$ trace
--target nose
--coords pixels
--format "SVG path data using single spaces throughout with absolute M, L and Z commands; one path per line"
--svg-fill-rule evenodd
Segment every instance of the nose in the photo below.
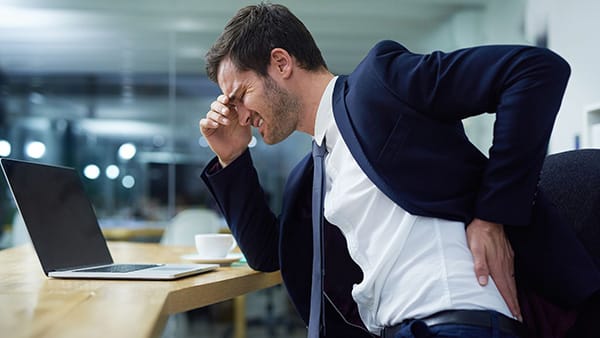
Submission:
M 239 124 L 242 126 L 246 126 L 250 124 L 251 122 L 251 111 L 240 105 L 237 105 L 234 109 L 237 111 Z

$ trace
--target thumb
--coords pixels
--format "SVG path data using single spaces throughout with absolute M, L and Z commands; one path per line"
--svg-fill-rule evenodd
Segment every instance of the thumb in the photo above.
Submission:
M 478 282 L 482 287 L 488 284 L 489 270 L 486 258 L 484 252 L 477 250 L 472 252 L 473 253 L 475 274 L 477 278 Z

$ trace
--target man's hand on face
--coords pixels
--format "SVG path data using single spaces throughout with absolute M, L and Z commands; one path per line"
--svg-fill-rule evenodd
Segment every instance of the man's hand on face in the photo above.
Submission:
M 516 284 L 514 276 L 514 253 L 510 244 L 504 232 L 503 225 L 486 221 L 479 219 L 475 219 L 467 226 L 467 239 L 469 247 L 473 255 L 476 276 L 480 285 L 484 286 L 488 284 L 488 276 L 492 277 L 500 293 L 504 299 L 509 309 L 515 318 L 522 321 L 519 303 L 518 302 Z
M 224 167 L 231 163 L 245 151 L 251 139 L 251 125 L 241 125 L 238 120 L 239 116 L 236 108 L 230 102 L 230 98 L 226 95 L 221 94 L 216 100 L 211 103 L 210 108 L 205 117 L 200 120 L 199 124 L 201 133 L 207 141 L 210 147 L 217 156 L 221 165 Z

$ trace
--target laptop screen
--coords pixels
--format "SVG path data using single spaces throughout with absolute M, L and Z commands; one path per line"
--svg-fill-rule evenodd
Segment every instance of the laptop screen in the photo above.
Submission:
M 83 266 L 103 264 L 109 264 L 113 262 L 105 240 L 101 232 L 92 206 L 84 190 L 79 176 L 74 169 L 47 165 L 9 159 L 1 159 L 3 169 L 36 251 L 46 275 L 51 271 Z

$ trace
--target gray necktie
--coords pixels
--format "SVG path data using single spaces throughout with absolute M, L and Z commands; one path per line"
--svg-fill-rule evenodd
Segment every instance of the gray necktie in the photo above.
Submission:
M 312 280 L 308 337 L 311 338 L 318 338 L 324 336 L 325 329 L 324 312 L 323 291 L 324 269 L 323 240 L 323 207 L 325 190 L 324 185 L 325 174 L 324 167 L 324 157 L 327 152 L 325 144 L 325 140 L 323 140 L 322 145 L 318 146 L 313 140 L 312 152 L 314 164 L 312 199 L 312 215 L 313 237 L 313 259 Z

